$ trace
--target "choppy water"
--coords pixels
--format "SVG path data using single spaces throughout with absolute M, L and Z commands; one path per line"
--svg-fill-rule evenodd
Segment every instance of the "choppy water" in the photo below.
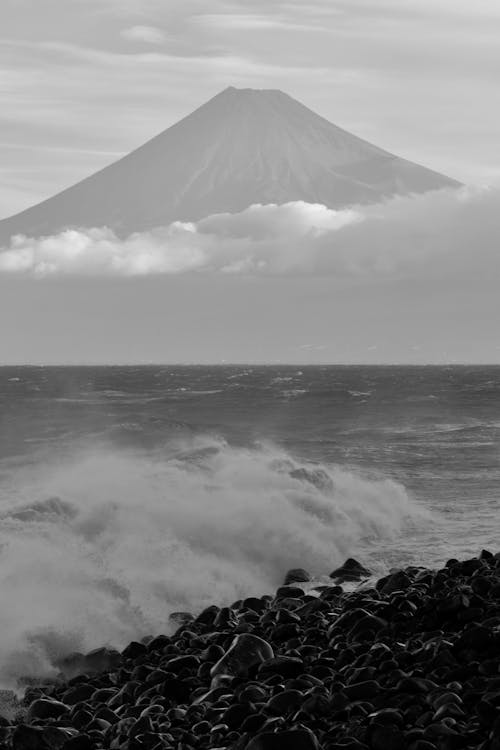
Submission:
M 270 592 L 288 567 L 302 565 L 321 577 L 348 555 L 356 555 L 378 572 L 394 565 L 412 563 L 441 564 L 449 557 L 476 554 L 482 547 L 497 548 L 500 529 L 500 367 L 183 367 L 0 367 L 0 634 L 0 682 L 10 684 L 21 674 L 48 674 L 57 655 L 109 643 L 120 646 L 132 638 L 167 629 L 167 614 L 174 609 L 197 609 L 214 601 L 229 602 L 241 595 Z

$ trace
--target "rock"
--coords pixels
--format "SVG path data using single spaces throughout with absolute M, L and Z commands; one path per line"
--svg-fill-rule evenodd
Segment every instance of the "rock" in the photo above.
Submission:
M 302 598 L 305 596 L 305 592 L 300 588 L 289 585 L 278 587 L 276 594 L 277 599 L 291 598 L 289 599 L 298 598 Z
M 411 585 L 412 581 L 410 577 L 403 571 L 396 571 L 377 582 L 376 586 L 376 590 L 380 592 L 383 596 L 387 596 L 396 591 L 405 591 Z
M 122 657 L 126 659 L 135 659 L 143 654 L 147 653 L 148 649 L 146 645 L 140 642 L 132 641 L 122 652 Z
M 268 642 L 261 638 L 252 634 L 244 633 L 236 636 L 232 642 L 229 648 L 221 658 L 212 668 L 210 672 L 212 679 L 212 687 L 217 687 L 221 678 L 228 677 L 243 676 L 248 673 L 248 669 L 252 666 L 266 661 L 274 657 L 274 652 L 272 647 Z
M 73 728 L 67 727 L 48 726 L 43 729 L 43 736 L 45 741 L 52 750 L 60 750 L 65 747 L 68 741 L 78 736 L 78 731 Z
M 380 684 L 374 680 L 368 680 L 366 681 L 360 682 L 345 686 L 343 691 L 350 700 L 359 700 L 376 697 L 380 695 L 382 690 Z
M 258 614 L 260 614 L 266 610 L 269 606 L 267 600 L 263 598 L 252 597 L 248 597 L 242 601 L 241 609 L 244 611 L 250 610 Z
M 169 616 L 169 620 L 172 624 L 179 625 L 184 625 L 194 621 L 194 616 L 188 612 L 179 611 L 177 612 L 172 612 Z
M 50 746 L 45 739 L 41 728 L 28 726 L 24 724 L 20 724 L 14 729 L 11 740 L 12 750 L 51 750 Z
M 83 683 L 82 684 L 76 685 L 63 693 L 62 698 L 62 702 L 69 706 L 71 706 L 89 699 L 95 691 L 94 685 Z
M 91 738 L 88 734 L 80 734 L 68 740 L 67 740 L 63 747 L 63 750 L 96 750 L 97 746 L 95 740 Z
M 168 661 L 165 665 L 165 669 L 169 672 L 171 672 L 177 675 L 183 670 L 192 671 L 196 670 L 200 663 L 199 657 L 194 655 L 185 655 L 176 657 Z
M 249 703 L 234 703 L 221 715 L 221 722 L 229 727 L 230 730 L 238 729 L 254 710 Z
M 303 695 L 299 690 L 295 690 L 285 690 L 275 694 L 267 703 L 266 707 L 269 712 L 276 715 L 283 716 L 299 707 L 303 703 L 304 699 Z
M 370 735 L 370 745 L 373 750 L 400 750 L 404 745 L 404 735 L 401 729 L 397 726 L 393 724 L 376 724 L 371 728 Z
M 28 722 L 32 722 L 38 719 L 57 719 L 70 712 L 70 708 L 62 702 L 45 698 L 39 698 L 31 703 L 28 709 L 26 717 Z
M 357 561 L 352 558 L 348 558 L 342 566 L 330 573 L 330 578 L 334 579 L 339 583 L 354 581 L 359 581 L 370 576 L 371 572 Z
M 311 581 L 311 577 L 309 573 L 304 569 L 300 568 L 289 569 L 285 577 L 283 586 L 289 585 L 295 583 L 300 583 L 307 582 Z
M 269 732 L 261 733 L 249 741 L 244 750 L 318 750 L 318 742 L 315 735 L 310 731 L 306 729 L 294 729 L 285 731 L 273 733 Z
M 295 657 L 279 656 L 267 660 L 259 667 L 258 672 L 259 676 L 264 677 L 270 675 L 278 675 L 284 679 L 288 679 L 297 677 L 304 672 L 304 662 L 300 659 Z
M 89 652 L 84 656 L 83 665 L 83 669 L 85 672 L 96 673 L 117 668 L 121 662 L 121 656 L 117 650 L 105 648 L 98 648 Z

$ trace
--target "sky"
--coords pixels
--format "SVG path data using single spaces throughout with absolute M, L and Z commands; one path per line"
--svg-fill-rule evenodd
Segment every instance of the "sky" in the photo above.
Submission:
M 448 195 L 438 201 L 395 202 L 372 215 L 359 209 L 355 217 L 332 216 L 318 228 L 317 214 L 303 221 L 322 237 L 305 248 L 301 225 L 288 243 L 305 262 L 293 263 L 285 251 L 272 216 L 264 244 L 251 235 L 239 260 L 251 263 L 227 274 L 227 258 L 219 248 L 217 228 L 195 227 L 196 268 L 154 268 L 150 275 L 130 270 L 140 253 L 109 238 L 85 235 L 76 238 L 90 253 L 82 268 L 67 267 L 67 237 L 56 238 L 49 251 L 36 240 L 2 261 L 16 265 L 15 272 L 0 273 L 0 362 L 175 362 L 270 361 L 309 362 L 500 362 L 500 338 L 495 330 L 500 311 L 496 298 L 499 278 L 496 255 L 500 114 L 498 89 L 500 6 L 496 0 L 292 0 L 210 0 L 3 0 L 0 36 L 0 218 L 20 211 L 112 162 L 166 128 L 227 86 L 282 89 L 336 124 L 392 152 L 455 178 L 474 188 L 459 199 Z M 326 254 L 321 238 L 332 234 L 343 239 L 344 256 Z M 157 257 L 158 236 L 141 238 Z M 40 257 L 46 269 L 48 251 L 55 271 L 40 273 Z M 123 269 L 117 274 L 109 274 L 108 260 Z M 264 272 L 255 269 L 264 252 Z

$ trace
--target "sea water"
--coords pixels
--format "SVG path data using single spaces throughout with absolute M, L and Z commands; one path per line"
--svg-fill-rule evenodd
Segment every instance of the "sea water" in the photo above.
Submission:
M 500 550 L 500 368 L 481 366 L 412 367 L 334 366 L 117 366 L 113 367 L 2 367 L 0 376 L 0 686 L 13 686 L 19 678 L 54 675 L 58 658 L 71 651 L 85 651 L 105 644 L 119 648 L 150 633 L 169 632 L 168 614 L 176 609 L 197 612 L 210 603 L 227 604 L 240 597 L 273 592 L 289 567 L 306 567 L 319 582 L 348 556 L 356 557 L 378 574 L 398 565 L 442 565 L 448 558 L 474 556 L 484 547 Z

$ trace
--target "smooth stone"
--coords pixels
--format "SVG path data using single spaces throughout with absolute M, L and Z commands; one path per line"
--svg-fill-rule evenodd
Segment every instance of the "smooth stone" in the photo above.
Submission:
M 266 708 L 271 712 L 278 715 L 283 715 L 295 709 L 303 703 L 304 697 L 302 693 L 298 690 L 291 689 L 282 691 L 272 696 L 266 704 Z
M 400 728 L 404 727 L 405 720 L 402 714 L 399 710 L 392 708 L 384 708 L 369 714 L 368 717 L 372 723 L 382 725 L 393 724 Z
M 230 730 L 238 729 L 245 720 L 252 712 L 252 706 L 248 703 L 233 703 L 221 716 L 221 722 L 229 727 Z
M 103 648 L 98 648 L 87 653 L 84 657 L 84 671 L 96 673 L 113 669 L 120 665 L 121 661 L 121 656 L 119 652 L 113 649 Z
M 294 657 L 282 656 L 278 656 L 269 659 L 259 667 L 258 672 L 260 676 L 277 675 L 285 679 L 298 677 L 300 675 L 304 673 L 304 663 L 301 659 Z
M 343 565 L 330 573 L 329 578 L 336 579 L 341 583 L 351 581 L 358 581 L 371 575 L 371 571 L 363 566 L 363 565 L 353 558 L 348 558 Z
M 132 641 L 121 653 L 122 657 L 126 659 L 135 659 L 143 655 L 149 651 L 146 645 L 140 642 Z
M 177 675 L 183 670 L 193 671 L 199 668 L 200 660 L 198 656 L 190 655 L 185 655 L 176 657 L 175 657 L 167 662 L 164 667 L 167 672 L 171 672 Z
M 350 700 L 360 700 L 366 698 L 378 697 L 381 693 L 382 689 L 379 683 L 374 680 L 367 680 L 362 682 L 352 684 L 344 687 L 343 691 Z
M 285 585 L 278 588 L 275 595 L 276 599 L 283 599 L 288 598 L 293 599 L 302 598 L 305 596 L 305 592 L 301 588 L 294 586 L 289 585 Z
M 243 733 L 248 733 L 253 735 L 260 731 L 266 723 L 268 716 L 262 713 L 258 712 L 247 717 L 242 723 L 239 730 Z
M 212 687 L 216 687 L 219 683 L 220 678 L 229 677 L 244 676 L 248 673 L 248 669 L 253 665 L 265 662 L 270 659 L 274 658 L 274 652 L 272 646 L 264 639 L 252 634 L 244 633 L 236 636 L 233 640 L 229 648 L 221 658 L 212 668 L 210 674 L 212 678 Z
M 48 726 L 43 729 L 43 736 L 48 745 L 54 750 L 60 750 L 65 747 L 68 740 L 72 739 L 78 735 L 78 731 L 76 729 L 68 727 L 64 727 Z
M 80 734 L 70 739 L 68 739 L 63 747 L 63 750 L 95 750 L 97 746 L 94 739 L 92 739 L 89 735 L 85 734 Z
M 149 653 L 157 651 L 161 651 L 170 645 L 171 641 L 170 637 L 160 634 L 149 641 L 147 645 L 147 649 Z
M 213 625 L 214 622 L 219 612 L 219 607 L 215 605 L 210 605 L 203 610 L 195 619 L 194 622 L 206 625 Z
M 339 585 L 332 586 L 326 586 L 322 588 L 319 598 L 323 600 L 329 601 L 336 600 L 343 594 L 343 588 Z
M 268 607 L 268 603 L 265 599 L 261 598 L 253 597 L 248 597 L 242 601 L 241 610 L 249 610 L 253 611 L 258 614 L 260 614 L 265 611 Z
M 172 612 L 169 616 L 169 621 L 174 624 L 179 625 L 184 625 L 194 621 L 194 616 L 188 612 L 181 611 L 177 612 Z
M 27 711 L 26 720 L 29 722 L 39 719 L 49 719 L 53 718 L 57 719 L 70 712 L 69 706 L 59 701 L 43 698 L 39 698 L 31 703 Z
M 62 702 L 69 706 L 72 706 L 82 702 L 88 700 L 95 691 L 95 687 L 92 685 L 83 683 L 70 688 L 63 693 L 61 697 L 62 698 Z
M 311 577 L 309 573 L 305 569 L 301 568 L 294 568 L 289 570 L 286 574 L 283 585 L 289 585 L 293 583 L 302 583 L 311 581 Z
M 371 728 L 370 735 L 370 743 L 372 750 L 400 750 L 400 748 L 404 747 L 404 735 L 400 728 L 392 724 L 379 725 L 377 724 Z
M 379 580 L 376 585 L 377 591 L 384 596 L 391 594 L 396 591 L 406 591 L 412 583 L 411 578 L 403 571 L 397 571 Z
M 14 729 L 11 740 L 12 750 L 51 750 L 50 746 L 43 736 L 43 729 L 36 727 L 32 727 L 24 724 L 20 724 Z
M 244 750 L 318 750 L 319 745 L 315 735 L 310 730 L 304 729 L 293 729 L 274 733 L 272 732 L 264 732 L 251 739 Z

